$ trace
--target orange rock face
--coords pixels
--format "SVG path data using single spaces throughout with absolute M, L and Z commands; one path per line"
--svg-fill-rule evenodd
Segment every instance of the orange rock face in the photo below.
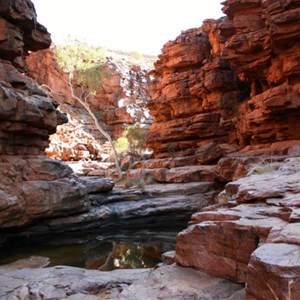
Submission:
M 104 138 L 95 128 L 93 121 L 84 108 L 73 99 L 68 85 L 68 75 L 59 68 L 52 51 L 49 49 L 30 54 L 26 60 L 29 69 L 29 73 L 39 84 L 43 85 L 50 94 L 60 105 L 61 110 L 69 115 L 69 123 L 59 127 L 56 134 L 52 136 L 50 146 L 47 150 L 47 154 L 51 157 L 58 158 L 63 160 L 102 159 L 101 154 L 107 155 L 107 151 L 103 145 Z M 124 58 L 116 56 L 115 58 L 107 57 L 107 61 L 103 67 L 103 73 L 108 75 L 101 79 L 103 86 L 97 92 L 94 98 L 89 100 L 90 107 L 107 132 L 115 139 L 121 136 L 125 129 L 129 126 L 139 122 L 143 128 L 147 130 L 152 122 L 152 118 L 149 114 L 146 104 L 149 98 L 149 93 L 148 84 L 149 78 L 147 70 L 132 62 L 128 61 L 129 57 Z M 144 68 L 149 68 L 145 63 Z
M 153 77 L 151 88 L 154 96 L 148 106 L 155 119 L 148 138 L 148 146 L 154 150 L 155 158 L 167 156 L 170 145 L 176 145 L 178 153 L 185 148 L 196 149 L 209 142 L 236 144 L 241 149 L 246 146 L 265 145 L 277 142 L 300 139 L 299 121 L 300 85 L 299 75 L 300 71 L 299 59 L 300 45 L 299 41 L 300 31 L 299 12 L 300 6 L 299 1 L 245 1 L 229 0 L 224 2 L 223 11 L 227 16 L 217 20 L 206 20 L 201 27 L 183 32 L 176 40 L 165 45 L 152 73 Z
M 299 139 L 299 130 L 296 119 L 299 114 L 300 84 L 299 79 L 300 67 L 298 62 L 300 46 L 299 39 L 300 32 L 299 19 L 299 1 L 285 2 L 274 1 L 245 1 L 241 3 L 237 1 L 227 1 L 223 11 L 228 14 L 228 19 L 223 22 L 232 25 L 234 33 L 227 38 L 222 56 L 237 73 L 240 78 L 251 86 L 251 97 L 239 108 L 239 118 L 236 125 L 240 146 L 261 144 L 278 141 Z
M 206 28 L 217 26 L 218 22 L 212 20 L 201 28 L 197 29 L 192 29 L 182 33 L 175 41 L 167 43 L 163 48 L 162 53 L 155 65 L 155 70 L 152 74 L 151 88 L 153 95 L 153 99 L 148 105 L 151 113 L 154 117 L 155 121 L 151 127 L 147 142 L 148 146 L 154 150 L 155 157 L 166 157 L 171 152 L 177 152 L 186 150 L 195 151 L 207 143 L 215 142 L 222 143 L 228 142 L 228 132 L 232 128 L 233 108 L 236 104 L 240 93 L 239 86 L 242 85 L 235 74 L 220 56 L 212 56 L 213 50 L 210 41 L 210 31 Z

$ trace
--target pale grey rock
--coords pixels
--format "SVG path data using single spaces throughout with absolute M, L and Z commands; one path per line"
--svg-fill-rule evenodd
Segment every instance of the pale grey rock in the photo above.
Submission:
M 192 268 L 183 268 L 173 264 L 173 265 L 160 267 L 150 272 L 149 276 L 134 283 L 122 291 L 120 299 L 137 300 L 143 299 L 152 300 L 160 299 L 173 300 L 212 299 L 220 300 L 231 299 L 231 300 L 236 299 L 235 296 L 238 292 L 239 298 L 238 299 L 241 300 L 246 299 L 243 290 L 244 286 L 222 279 L 213 277 Z
M 115 299 L 110 297 L 111 295 L 115 296 L 127 286 L 131 284 L 135 281 L 146 277 L 149 273 L 149 269 L 121 270 L 116 270 L 107 272 L 103 272 L 96 270 L 87 270 L 79 268 L 63 266 L 58 266 L 49 268 L 12 270 L 14 269 L 0 269 L 0 299 L 6 300 L 15 299 L 47 300 L 60 299 Z M 106 295 L 107 298 L 101 297 L 101 295 Z

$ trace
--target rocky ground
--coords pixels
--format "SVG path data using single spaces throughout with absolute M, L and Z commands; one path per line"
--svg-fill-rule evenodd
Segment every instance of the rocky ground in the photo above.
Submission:
M 246 293 L 254 299 L 272 299 L 276 294 L 277 299 L 296 299 L 300 298 L 299 289 L 299 257 L 300 253 L 299 216 L 299 198 L 300 188 L 299 183 L 300 157 L 288 158 L 281 163 L 270 163 L 268 167 L 264 166 L 264 171 L 229 183 L 225 186 L 225 190 L 220 195 L 220 204 L 206 208 L 192 216 L 189 227 L 178 235 L 175 260 L 181 265 L 193 267 L 215 276 L 246 283 Z
M 131 87 L 132 95 L 150 79 L 151 101 L 147 97 L 147 114 L 141 112 L 140 116 L 154 118 L 146 144 L 153 149 L 154 159 L 134 163 L 127 171 L 127 176 L 137 181 L 132 187 L 125 188 L 125 183 L 115 182 L 99 173 L 92 177 L 74 174 L 71 168 L 57 160 L 51 160 L 45 156 L 45 150 L 49 145 L 49 137 L 61 125 L 68 122 L 66 115 L 57 109 L 62 97 L 52 98 L 30 78 L 25 58 L 29 51 L 37 51 L 48 48 L 51 43 L 50 36 L 45 27 L 38 23 L 32 1 L 6 1 L 0 7 L 0 164 L 0 242 L 4 244 L 17 235 L 25 236 L 117 226 L 151 226 L 159 224 L 173 226 L 178 219 L 190 221 L 186 229 L 178 234 L 174 258 L 168 257 L 177 264 L 146 270 L 102 272 L 59 266 L 49 268 L 28 268 L 23 264 L 4 266 L 0 271 L 0 294 L 3 299 L 102 299 L 158 299 L 268 299 L 300 299 L 299 247 L 300 143 L 299 118 L 300 106 L 299 69 L 299 18 L 300 0 L 254 0 L 229 0 L 224 2 L 223 12 L 227 15 L 217 20 L 206 20 L 201 27 L 187 30 L 165 45 L 153 71 L 147 74 L 135 67 L 126 74 L 125 85 Z M 120 75 L 116 75 L 108 85 L 108 92 L 101 91 L 93 108 L 100 108 L 105 102 L 109 104 L 108 121 L 118 135 L 120 122 L 130 124 L 136 120 L 130 118 L 126 108 L 134 108 L 140 98 L 126 99 L 126 92 L 120 94 Z M 98 156 L 99 148 L 87 149 L 87 145 L 95 140 L 77 131 L 86 142 L 83 146 L 77 139 L 73 140 L 82 158 Z M 70 137 L 82 124 L 71 121 Z M 139 185 L 145 178 L 153 178 L 155 183 Z M 46 264 L 45 260 L 29 263 L 33 267 Z M 58 152 L 68 154 L 64 147 L 58 147 Z M 67 99 L 65 105 L 74 105 L 73 99 Z M 139 78 L 141 85 L 134 85 Z
M 58 299 L 203 299 L 247 299 L 271 299 L 275 294 L 278 299 L 299 299 L 299 257 L 300 253 L 299 222 L 299 187 L 300 157 L 287 158 L 281 162 L 272 162 L 267 166 L 258 166 L 256 171 L 252 170 L 253 174 L 228 183 L 223 191 L 218 195 L 219 203 L 204 208 L 193 214 L 188 227 L 178 234 L 175 254 L 166 254 L 164 260 L 170 264 L 158 267 L 153 270 L 117 271 L 110 273 L 59 266 L 53 268 L 25 269 L 23 264 L 3 266 L 0 272 L 6 275 L 1 288 L 2 295 L 24 295 L 30 293 L 33 299 L 42 299 L 40 295 L 44 293 L 43 299 L 49 299 L 58 293 Z M 114 211 L 119 211 L 120 219 L 140 214 L 146 221 L 148 215 L 167 212 L 166 207 L 176 209 L 175 192 L 178 198 L 178 210 L 182 205 L 182 200 L 187 206 L 192 190 L 195 194 L 195 199 L 199 199 L 201 192 L 201 183 L 193 182 L 180 185 L 181 191 L 173 184 L 148 185 L 142 193 L 134 189 L 128 190 L 128 197 L 136 200 L 124 210 L 123 200 L 114 206 Z M 92 224 L 92 213 L 82 214 L 78 225 L 75 217 L 57 218 L 46 225 L 58 231 L 63 227 L 74 226 L 83 227 Z M 122 192 L 119 187 L 108 197 L 95 196 L 92 201 L 97 201 L 101 212 L 104 208 L 109 216 L 109 201 Z M 154 199 L 143 200 L 140 195 L 152 191 Z M 37 267 L 31 261 L 30 267 Z M 108 202 L 100 204 L 101 199 Z M 155 194 L 162 198 L 154 198 Z M 126 192 L 121 196 L 126 198 Z M 99 215 L 94 219 L 99 221 Z M 191 210 L 197 209 L 192 206 Z
M 62 266 L 58 266 L 50 268 L 24 268 L 26 261 L 22 266 L 18 264 L 17 268 L 12 265 L 0 268 L 0 279 L 1 283 L 0 294 L 1 299 L 59 299 L 88 300 L 105 299 L 109 300 L 116 299 L 138 300 L 173 299 L 183 300 L 192 299 L 220 299 L 240 300 L 244 299 L 243 285 L 230 282 L 226 280 L 215 278 L 192 268 L 183 268 L 174 264 L 169 266 L 162 266 L 154 270 L 145 269 L 125 270 L 118 270 L 106 272 Z

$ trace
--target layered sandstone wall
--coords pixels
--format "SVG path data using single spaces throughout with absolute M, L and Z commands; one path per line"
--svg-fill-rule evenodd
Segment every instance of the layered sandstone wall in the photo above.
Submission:
M 46 29 L 37 22 L 34 8 L 31 1 L 7 1 L 0 7 L 0 58 L 1 62 L 0 66 L 1 70 L 0 75 L 1 94 L 0 129 L 0 154 L 17 155 L 29 154 L 36 155 L 42 154 L 48 143 L 48 136 L 56 131 L 56 126 L 64 123 L 68 120 L 65 115 L 57 110 L 57 104 L 53 99 L 49 99 L 39 86 L 31 79 L 23 74 L 26 70 L 25 56 L 29 50 L 35 51 L 49 46 L 51 42 L 50 36 Z
M 299 74 L 300 70 L 299 61 L 299 1 L 243 1 L 229 0 L 224 3 L 223 11 L 227 16 L 217 20 L 206 20 L 202 27 L 185 31 L 173 41 L 166 44 L 152 74 L 153 78 L 151 86 L 154 96 L 148 107 L 155 119 L 148 138 L 148 146 L 154 150 L 155 157 L 164 157 L 174 150 L 181 156 L 183 150 L 195 151 L 205 144 L 212 142 L 220 144 L 227 143 L 234 144 L 242 149 L 249 145 L 253 148 L 269 147 L 273 143 L 291 140 L 296 140 L 300 138 L 299 121 Z
M 147 141 L 148 146 L 153 149 L 155 158 L 169 157 L 171 152 L 177 152 L 179 156 L 193 155 L 198 150 L 210 143 L 215 145 L 228 143 L 231 139 L 228 133 L 234 129 L 234 111 L 239 101 L 248 95 L 243 95 L 245 87 L 239 80 L 236 74 L 221 57 L 213 54 L 214 45 L 211 44 L 209 26 L 218 26 L 218 21 L 211 20 L 200 28 L 191 29 L 182 33 L 177 39 L 166 44 L 163 48 L 159 59 L 155 64 L 155 69 L 152 73 L 151 89 L 154 97 L 148 106 L 155 120 L 150 130 Z
M 46 29 L 37 22 L 36 13 L 32 2 L 28 0 L 18 1 L 2 1 L 0 8 L 0 167 L 1 171 L 0 182 L 0 229 L 11 227 L 23 226 L 42 218 L 65 215 L 88 210 L 90 205 L 87 199 L 88 189 L 72 171 L 69 167 L 57 161 L 51 160 L 45 156 L 45 150 L 49 143 L 49 135 L 56 132 L 56 127 L 68 121 L 66 114 L 58 110 L 58 103 L 44 92 L 36 82 L 26 75 L 27 70 L 25 58 L 29 51 L 35 51 L 49 47 L 51 42 L 50 36 Z
M 148 88 L 149 80 L 148 71 L 152 58 L 145 58 L 144 62 L 135 60 L 134 58 L 124 54 L 115 52 L 107 52 L 112 56 L 107 56 L 106 61 L 103 67 L 103 75 L 101 79 L 103 85 L 97 92 L 95 96 L 89 100 L 90 107 L 107 132 L 115 139 L 121 136 L 128 126 L 130 126 L 138 122 L 143 129 L 148 130 L 153 120 L 148 111 L 146 104 L 150 97 Z M 53 51 L 50 48 L 45 50 L 32 53 L 25 59 L 28 65 L 30 76 L 43 86 L 60 105 L 61 110 L 68 114 L 69 122 L 59 127 L 56 134 L 52 136 L 50 146 L 46 151 L 48 156 L 64 160 L 101 159 L 106 156 L 108 152 L 104 144 L 105 139 L 98 131 L 95 127 L 93 121 L 84 108 L 72 98 L 70 90 L 68 86 L 68 75 L 61 70 L 56 61 Z
M 239 110 L 239 118 L 236 125 L 239 142 L 241 146 L 262 144 L 279 141 L 299 139 L 300 135 L 298 118 L 300 105 L 300 83 L 299 76 L 300 72 L 299 57 L 300 45 L 299 38 L 300 34 L 299 15 L 299 1 L 282 1 L 269 0 L 265 1 L 226 1 L 223 11 L 229 16 L 219 28 L 221 37 L 225 36 L 227 40 L 221 55 L 236 72 L 240 78 L 251 86 L 251 98 L 242 105 Z M 231 32 L 231 35 L 223 32 Z
M 182 107 L 194 107 L 195 114 L 188 110 L 190 122 L 206 111 L 210 117 L 216 112 L 221 116 L 220 120 L 228 119 L 232 126 L 224 128 L 223 141 L 217 142 L 222 149 L 232 149 L 234 143 L 236 151 L 222 153 L 217 161 L 216 174 L 218 180 L 229 182 L 217 197 L 218 203 L 193 215 L 189 226 L 177 236 L 175 261 L 180 265 L 196 268 L 209 274 L 246 284 L 246 299 L 299 299 L 299 262 L 297 258 L 300 252 L 299 223 L 299 179 L 300 133 L 299 129 L 300 71 L 299 57 L 300 37 L 300 1 L 252 0 L 239 1 L 235 0 L 224 1 L 223 10 L 227 16 L 216 21 L 206 20 L 200 29 L 185 32 L 174 42 L 168 43 L 164 48 L 154 74 L 159 81 L 152 84 L 156 96 L 150 106 L 150 111 L 154 113 L 155 119 L 148 142 L 154 149 L 156 157 L 162 157 L 169 154 L 160 144 L 173 142 L 180 143 L 189 138 L 182 127 L 181 118 L 176 115 L 181 111 L 173 103 L 182 102 Z M 192 80 L 188 80 L 182 85 L 182 75 L 186 71 L 179 65 L 176 69 L 171 66 L 186 63 L 185 51 L 181 51 L 192 32 L 192 39 L 195 43 L 197 30 L 202 34 L 207 34 L 207 46 L 205 62 L 212 60 L 222 61 L 232 73 L 239 91 L 238 98 L 223 98 L 229 107 L 230 115 L 224 115 L 223 106 L 209 112 L 203 104 L 207 91 L 195 101 L 191 93 Z M 196 154 L 200 144 L 197 139 L 209 144 L 218 136 L 217 132 L 207 140 L 202 128 L 211 129 L 208 121 L 198 132 L 200 136 L 190 135 L 198 143 L 193 144 Z M 206 79 L 210 72 L 203 64 L 192 63 L 192 67 L 198 71 L 205 68 L 204 77 L 198 86 L 206 85 Z M 159 110 L 166 112 L 161 119 L 156 111 L 155 102 L 160 106 Z M 169 93 L 163 93 L 169 88 L 176 91 L 171 99 Z M 225 80 L 215 72 L 213 78 L 220 78 L 220 86 Z M 214 95 L 213 103 L 221 103 L 220 98 Z M 163 129 L 170 133 L 165 135 L 159 131 Z M 203 106 L 197 112 L 195 104 Z M 195 57 L 200 57 L 199 52 L 193 52 Z M 224 139 L 231 147 L 225 148 Z M 173 124 L 172 131 L 169 131 L 169 123 Z M 179 57 L 173 58 L 177 50 Z

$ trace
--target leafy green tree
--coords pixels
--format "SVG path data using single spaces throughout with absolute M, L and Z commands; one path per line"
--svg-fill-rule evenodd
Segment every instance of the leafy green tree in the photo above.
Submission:
M 126 136 L 129 142 L 131 152 L 141 156 L 142 152 L 142 151 L 146 149 L 146 139 L 148 132 L 148 131 L 141 127 L 140 122 L 139 124 L 138 122 L 133 125 L 128 127 L 126 131 Z
M 120 179 L 122 176 L 117 152 L 114 146 L 111 136 L 104 130 L 97 117 L 91 109 L 88 103 L 88 100 L 95 95 L 97 90 L 102 87 L 101 75 L 103 75 L 102 68 L 105 55 L 101 48 L 91 46 L 85 43 L 69 39 L 65 43 L 55 47 L 54 49 L 54 53 L 59 66 L 61 67 L 63 71 L 69 74 L 69 86 L 72 97 L 82 105 L 87 111 L 93 120 L 96 127 L 101 134 L 108 140 L 113 151 L 117 171 Z
M 115 141 L 115 146 L 119 152 L 126 152 L 133 155 L 137 156 L 141 156 L 143 152 L 147 149 L 146 144 L 146 138 L 149 130 L 141 127 L 140 123 L 136 121 L 136 123 L 130 126 L 124 131 L 122 136 Z

